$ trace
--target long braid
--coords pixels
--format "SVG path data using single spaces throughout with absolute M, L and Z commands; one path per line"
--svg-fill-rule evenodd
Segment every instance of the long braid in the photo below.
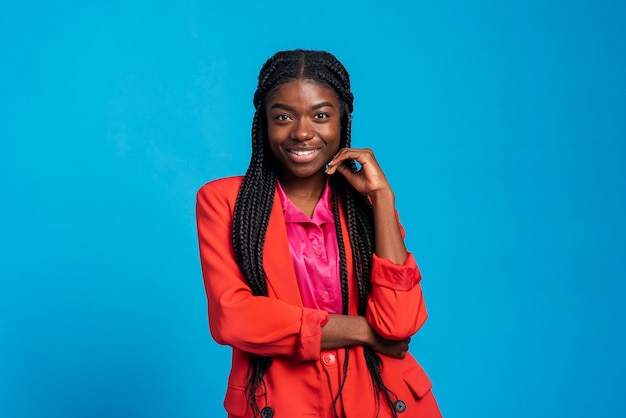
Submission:
M 345 244 L 340 229 L 341 221 L 339 209 L 339 197 L 337 193 L 337 188 L 332 185 L 336 177 L 332 177 L 330 181 L 331 185 L 333 214 L 335 227 L 339 226 L 339 232 L 336 233 L 339 253 L 340 257 L 340 278 L 342 298 L 342 314 L 347 315 L 349 308 L 349 287 L 347 263 L 345 252 Z M 336 405 L 341 396 L 341 395 L 346 379 L 349 361 L 349 355 L 350 351 L 347 346 L 345 349 L 345 358 L 343 370 L 344 377 L 338 392 L 333 401 L 333 409 L 336 417 L 338 415 Z
M 254 296 L 268 296 L 263 263 L 263 248 L 276 188 L 276 163 L 268 144 L 267 125 L 264 102 L 268 94 L 286 82 L 301 79 L 307 79 L 332 88 L 336 93 L 341 104 L 341 147 L 349 147 L 351 140 L 351 115 L 353 108 L 353 96 L 350 90 L 349 76 L 343 65 L 331 54 L 321 51 L 294 50 L 279 52 L 269 59 L 262 67 L 253 101 L 256 110 L 254 115 L 252 129 L 252 156 L 236 201 L 233 222 L 232 241 L 237 262 Z M 340 259 L 340 275 L 342 295 L 342 313 L 348 314 L 349 299 L 347 262 L 339 212 L 340 205 L 346 214 L 350 246 L 352 251 L 358 290 L 358 314 L 364 316 L 367 297 L 371 289 L 371 262 L 374 249 L 374 225 L 372 207 L 367 197 L 357 192 L 343 176 L 337 175 L 330 178 L 330 186 L 332 190 L 333 209 Z M 270 357 L 251 355 L 246 393 L 255 418 L 260 412 L 256 397 L 265 393 L 264 376 L 272 362 Z M 383 383 L 381 375 L 381 359 L 372 349 L 364 348 L 365 361 L 371 376 L 378 402 L 381 392 L 394 415 L 392 393 Z M 350 351 L 347 347 L 343 382 L 334 402 L 338 401 L 346 378 Z M 346 163 L 354 172 L 357 168 L 354 160 Z
M 234 250 L 237 262 L 254 295 L 259 296 L 267 296 L 267 287 L 263 265 L 263 245 L 274 197 L 276 178 L 275 172 L 271 165 L 266 162 L 261 118 L 258 111 L 254 115 L 252 130 L 252 154 L 251 161 L 239 191 L 234 212 L 232 237 Z M 250 361 L 247 392 L 248 401 L 256 417 L 259 412 L 256 395 L 263 382 L 263 376 L 271 364 L 271 358 L 256 355 L 252 355 Z

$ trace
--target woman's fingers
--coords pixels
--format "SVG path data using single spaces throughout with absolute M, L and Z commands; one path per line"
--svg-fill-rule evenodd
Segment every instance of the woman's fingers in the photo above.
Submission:
M 389 187 L 383 172 L 375 158 L 372 149 L 366 149 L 344 148 L 339 151 L 329 163 L 326 173 L 331 175 L 338 171 L 342 175 L 344 176 L 353 187 L 361 193 L 368 194 Z M 355 172 L 344 162 L 354 160 L 360 164 L 361 168 Z
M 397 358 L 404 358 L 409 349 L 410 338 L 405 340 L 397 341 L 388 340 L 378 337 L 376 343 L 371 348 L 375 351 L 381 354 L 386 355 L 390 357 Z
M 333 174 L 338 167 L 340 167 L 343 162 L 351 159 L 357 161 L 362 167 L 362 169 L 366 167 L 370 168 L 369 164 L 373 164 L 377 167 L 370 167 L 380 169 L 377 163 L 372 150 L 371 149 L 341 148 L 328 164 L 328 174 Z

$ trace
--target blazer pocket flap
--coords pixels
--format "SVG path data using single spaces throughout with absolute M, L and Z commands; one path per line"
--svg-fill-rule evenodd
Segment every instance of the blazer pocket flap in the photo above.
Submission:
M 247 402 L 245 394 L 245 389 L 229 385 L 228 385 L 225 398 L 223 404 L 226 411 L 231 415 L 237 417 L 242 417 L 246 414 Z
M 406 374 L 405 374 L 403 378 L 405 382 L 408 386 L 413 394 L 417 398 L 421 398 L 425 395 L 430 391 L 432 387 L 432 383 L 427 375 L 420 365 L 418 365 Z

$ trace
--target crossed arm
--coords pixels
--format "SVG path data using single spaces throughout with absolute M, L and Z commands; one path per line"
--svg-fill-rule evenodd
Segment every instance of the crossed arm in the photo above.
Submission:
M 287 355 L 306 360 L 318 359 L 320 350 L 357 345 L 367 346 L 382 354 L 402 359 L 406 352 L 410 336 L 416 332 L 426 319 L 426 313 L 419 284 L 419 271 L 411 255 L 406 253 L 392 200 L 372 198 L 377 222 L 379 217 L 384 218 L 380 227 L 393 233 L 389 236 L 376 232 L 383 240 L 377 239 L 372 271 L 372 291 L 368 301 L 366 316 L 330 315 L 322 311 L 291 305 L 277 298 L 253 296 L 236 263 L 230 242 L 232 215 L 236 193 L 210 183 L 199 191 L 197 205 L 198 234 L 202 267 L 208 304 L 211 333 L 216 341 L 252 353 L 269 356 Z

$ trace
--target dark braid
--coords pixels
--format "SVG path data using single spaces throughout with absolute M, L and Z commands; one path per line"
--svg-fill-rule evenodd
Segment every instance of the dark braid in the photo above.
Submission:
M 250 287 L 253 294 L 259 296 L 267 296 L 267 287 L 263 265 L 263 246 L 271 211 L 276 183 L 276 176 L 273 166 L 267 159 L 264 142 L 264 116 L 260 116 L 258 110 L 254 116 L 252 130 L 252 155 L 250 163 L 237 197 L 234 214 L 232 235 L 234 252 L 239 266 Z M 260 386 L 264 384 L 263 377 L 272 362 L 271 358 L 256 355 L 252 355 L 250 361 L 247 392 L 248 400 L 255 416 L 260 412 L 256 398 L 256 394 Z
M 234 250 L 237 262 L 254 295 L 268 296 L 263 263 L 263 246 L 273 203 L 277 179 L 275 159 L 269 147 L 267 136 L 267 123 L 264 104 L 267 95 L 286 82 L 305 79 L 332 88 L 336 93 L 341 104 L 341 136 L 340 147 L 349 147 L 351 140 L 351 115 L 353 108 L 353 96 L 350 90 L 349 75 L 342 64 L 330 53 L 322 51 L 295 50 L 279 52 L 266 61 L 261 69 L 253 101 L 256 110 L 254 115 L 252 129 L 252 156 L 235 204 L 232 237 Z M 348 274 L 344 240 L 339 212 L 341 205 L 346 215 L 358 291 L 358 315 L 365 315 L 367 297 L 371 289 L 370 280 L 373 254 L 375 246 L 373 211 L 367 196 L 360 194 L 340 174 L 330 177 L 330 186 L 332 191 L 333 209 L 340 259 L 340 273 L 343 314 L 348 314 Z M 260 413 L 256 397 L 265 394 L 264 375 L 272 362 L 271 358 L 251 354 L 246 394 L 255 417 Z M 378 403 L 381 392 L 395 416 L 392 393 L 384 384 L 381 375 L 381 359 L 372 349 L 364 348 L 366 364 L 371 375 Z M 338 401 L 345 381 L 350 350 L 346 348 L 343 382 L 334 402 Z M 354 161 L 344 163 L 354 171 L 358 170 Z

